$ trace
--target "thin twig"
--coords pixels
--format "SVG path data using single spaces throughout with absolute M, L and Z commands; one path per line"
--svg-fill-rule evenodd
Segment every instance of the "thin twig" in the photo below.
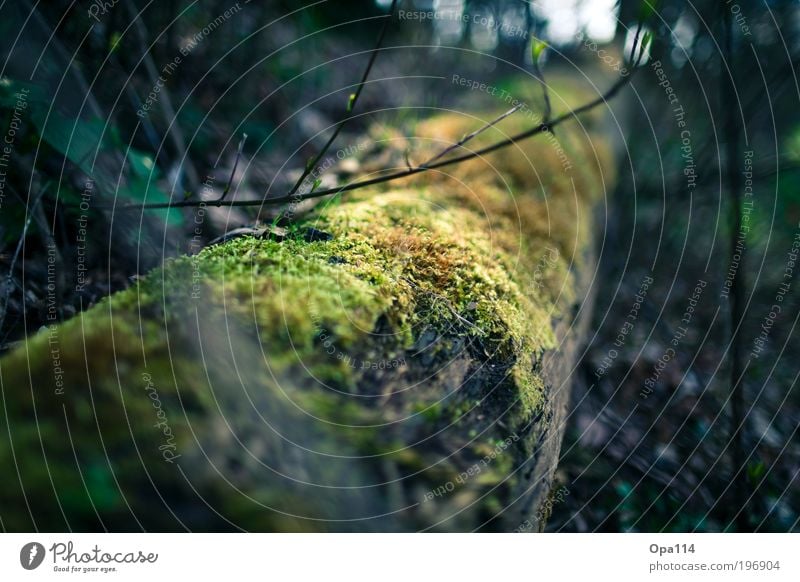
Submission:
M 199 177 L 188 155 L 183 133 L 178 123 L 177 116 L 170 97 L 165 85 L 162 84 L 158 100 L 163 117 L 169 128 L 168 132 L 180 159 L 191 188 L 196 189 L 199 183 Z M 130 0 L 126 0 L 126 5 L 136 31 L 137 37 L 143 51 L 143 59 L 150 82 L 155 86 L 159 83 L 160 76 L 150 52 L 147 40 L 147 32 L 143 20 L 143 13 L 136 13 L 137 9 Z
M 444 304 L 444 305 L 456 319 L 474 329 L 482 336 L 486 336 L 486 332 L 473 322 L 460 315 L 450 301 L 445 297 L 433 291 L 424 291 L 424 293 L 429 295 L 433 298 L 434 302 L 438 300 Z M 411 286 L 420 290 L 420 286 L 411 280 L 403 278 Z
M 737 122 L 738 101 L 733 52 L 733 23 L 731 11 L 723 7 L 723 47 L 724 55 L 719 64 L 720 95 L 724 96 L 720 101 L 721 114 L 727 116 L 726 131 L 726 156 L 724 164 L 727 175 L 727 186 L 730 191 L 732 230 L 730 244 L 731 265 L 739 254 L 738 270 L 734 272 L 730 290 L 730 318 L 731 322 L 730 355 L 731 362 L 730 371 L 731 432 L 733 475 L 733 500 L 738 511 L 733 520 L 739 533 L 749 531 L 749 513 L 746 508 L 749 499 L 745 455 L 748 426 L 745 411 L 745 383 L 744 342 L 741 330 L 745 316 L 744 297 L 747 253 L 745 247 L 738 249 L 742 228 L 742 217 L 741 174 L 739 170 L 739 146 L 740 134 Z
M 539 134 L 548 131 L 564 122 L 588 111 L 614 97 L 630 80 L 633 75 L 628 75 L 617 82 L 601 96 L 575 109 L 554 118 L 549 124 L 541 124 L 495 143 L 459 156 L 439 161 L 424 167 L 419 166 L 401 171 L 340 186 L 319 190 L 302 195 L 288 193 L 279 197 L 254 200 L 229 200 L 217 203 L 218 206 L 244 207 L 266 205 L 277 205 L 289 203 L 298 203 L 304 200 L 342 193 L 366 187 L 393 181 L 435 169 L 459 163 L 488 154 Z M 200 206 L 200 202 L 190 200 L 140 205 L 130 204 L 115 206 L 98 206 L 99 209 L 134 210 L 149 210 Z
M 49 187 L 49 182 L 40 191 L 29 210 L 23 229 L 14 254 L 11 261 L 8 274 L 6 278 L 6 286 L 4 299 L 2 309 L 2 313 L 0 313 L 0 331 L 4 326 L 7 312 L 8 302 L 10 298 L 12 284 L 13 274 L 17 261 L 21 252 L 22 247 L 27 236 L 27 232 L 31 223 L 34 218 L 37 208 L 43 196 Z
M 215 202 L 219 202 L 223 201 L 229 192 L 235 175 L 245 142 L 248 136 L 245 132 L 239 144 L 234 164 L 226 186 L 221 195 Z
M 544 113 L 543 120 L 546 124 L 550 120 L 552 112 L 551 102 L 549 92 L 549 88 L 545 79 L 543 71 L 539 64 L 538 59 L 533 59 L 533 66 L 534 72 L 540 81 L 542 88 L 544 103 Z
M 54 237 L 54 228 L 48 222 L 42 204 L 36 204 L 33 211 L 39 230 L 40 236 L 48 253 L 52 253 L 54 277 L 52 281 L 48 281 L 48 287 L 51 282 L 53 285 L 53 294 L 56 312 L 59 319 L 63 316 L 62 303 L 64 283 L 63 259 Z M 48 278 L 50 274 L 50 270 L 48 270 Z
M 446 148 L 432 158 L 420 165 L 423 167 L 427 167 L 449 153 L 461 147 L 465 144 L 485 131 L 491 128 L 504 119 L 508 117 L 520 109 L 524 105 L 521 103 L 484 125 L 478 129 L 463 137 L 456 143 Z
M 633 42 L 631 47 L 629 59 L 634 69 L 640 65 L 644 54 L 645 47 L 644 42 L 640 42 L 641 33 L 643 26 L 643 22 L 639 21 L 637 26 Z M 639 50 L 638 57 L 636 54 L 637 46 L 638 45 Z
M 59 36 L 49 25 L 38 7 L 39 1 L 32 5 L 30 1 L 26 1 L 29 13 L 33 14 L 33 18 L 47 39 L 47 46 L 51 46 L 62 60 L 59 64 L 51 64 L 52 71 L 60 71 L 67 68 L 77 82 L 81 95 L 85 96 L 85 101 L 94 116 L 99 119 L 105 119 L 105 116 L 86 79 L 71 52 L 67 50 L 59 40 Z M 31 34 L 28 28 L 25 32 L 27 37 Z M 45 62 L 53 62 L 52 58 Z
M 228 200 L 210 203 L 190 200 L 139 205 L 134 204 L 97 206 L 98 209 L 133 210 L 151 210 L 190 207 L 196 207 L 202 204 L 229 207 L 247 207 L 268 205 L 295 204 L 305 200 L 343 193 L 412 176 L 424 172 L 459 163 L 497 151 L 544 132 L 552 132 L 553 128 L 586 112 L 608 101 L 630 82 L 636 71 L 635 67 L 629 75 L 620 78 L 607 90 L 599 96 L 553 119 L 547 123 L 543 122 L 529 129 L 479 149 L 451 158 L 437 161 L 426 166 L 419 166 L 340 186 L 318 190 L 304 194 L 297 194 L 294 190 L 278 197 L 253 200 Z M 640 62 L 644 51 L 640 51 L 636 63 Z M 631 58 L 635 55 L 636 43 L 631 51 Z
M 408 170 L 412 169 L 412 165 L 409 158 L 410 153 L 408 148 L 407 147 L 404 151 L 404 159 L 406 166 L 407 170 Z
M 350 96 L 344 117 L 340 121 L 323 147 L 310 163 L 308 163 L 300 176 L 290 191 L 289 196 L 294 195 L 308 176 L 314 169 L 330 148 L 344 127 L 353 117 L 353 111 L 372 69 L 378 53 L 383 43 L 388 27 L 394 16 L 397 0 L 392 0 L 389 12 L 383 24 L 374 48 L 371 52 L 367 66 L 360 81 L 356 87 L 355 92 Z

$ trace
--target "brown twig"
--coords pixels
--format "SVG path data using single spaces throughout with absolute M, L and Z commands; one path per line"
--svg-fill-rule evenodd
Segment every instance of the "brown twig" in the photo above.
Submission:
M 229 200 L 208 202 L 193 200 L 145 204 L 134 204 L 98 206 L 99 209 L 111 209 L 123 211 L 132 210 L 149 210 L 194 207 L 202 205 L 213 205 L 225 207 L 245 207 L 288 204 L 296 204 L 305 200 L 343 193 L 408 177 L 421 173 L 473 159 L 510 146 L 544 132 L 552 132 L 553 128 L 584 113 L 591 110 L 613 98 L 622 88 L 629 84 L 644 54 L 644 47 L 639 47 L 638 56 L 636 52 L 642 26 L 640 22 L 631 51 L 630 61 L 635 65 L 630 74 L 620 78 L 601 95 L 547 122 L 543 122 L 529 129 L 479 149 L 454 157 L 434 162 L 424 166 L 418 166 L 372 178 L 367 179 L 340 186 L 317 190 L 300 195 L 294 189 L 278 197 L 253 200 Z
M 543 71 L 537 59 L 533 59 L 533 65 L 534 72 L 539 80 L 542 88 L 544 103 L 544 114 L 543 119 L 545 123 L 549 121 L 552 114 L 552 109 L 549 91 L 549 88 L 545 79 Z
M 239 143 L 235 160 L 229 179 L 225 188 L 219 198 L 213 202 L 219 202 L 223 201 L 229 192 L 236 172 L 243 149 L 246 140 L 248 136 L 245 132 L 242 138 Z
M 739 127 L 736 120 L 738 100 L 733 62 L 733 24 L 731 11 L 723 6 L 723 41 L 724 59 L 720 64 L 721 99 L 719 104 L 726 119 L 726 151 L 725 167 L 730 194 L 733 229 L 730 244 L 731 261 L 740 253 L 739 265 L 731 282 L 730 295 L 731 299 L 730 310 L 731 325 L 730 354 L 731 359 L 730 380 L 732 461 L 733 465 L 733 497 L 738 510 L 735 519 L 736 527 L 739 532 L 746 532 L 749 528 L 749 514 L 745 509 L 748 497 L 745 452 L 747 428 L 747 418 L 745 412 L 744 374 L 745 370 L 743 343 L 741 328 L 745 316 L 744 307 L 745 264 L 746 256 L 745 248 L 738 249 L 742 228 L 741 175 L 739 169 Z M 728 75 L 724 74 L 727 66 Z
M 288 194 L 290 196 L 294 195 L 301 186 L 310 173 L 315 169 L 317 165 L 331 147 L 344 127 L 353 117 L 353 111 L 372 69 L 378 53 L 383 43 L 388 27 L 394 16 L 397 0 L 393 0 L 380 32 L 374 48 L 371 52 L 367 66 L 355 90 L 351 95 L 344 115 L 323 147 L 310 163 L 308 163 L 300 176 Z
M 42 188 L 29 208 L 27 217 L 14 254 L 10 263 L 8 274 L 6 278 L 6 285 L 3 304 L 0 314 L 0 331 L 4 327 L 7 311 L 8 302 L 10 298 L 13 275 L 14 270 L 26 238 L 29 227 L 35 216 L 37 208 L 49 185 L 49 183 Z
M 199 180 L 198 174 L 188 156 L 184 135 L 177 122 L 177 116 L 170 97 L 166 87 L 162 85 L 159 101 L 161 112 L 169 128 L 169 134 L 183 166 L 190 185 L 192 189 L 198 188 Z M 159 79 L 159 74 L 150 52 L 150 47 L 147 42 L 147 32 L 143 22 L 143 14 L 136 12 L 136 8 L 130 0 L 126 0 L 126 6 L 134 24 L 139 42 L 143 51 L 143 57 L 146 71 L 151 82 L 155 87 Z
M 521 103 L 497 117 L 493 120 L 487 123 L 478 129 L 464 136 L 456 143 L 449 146 L 427 161 L 420 165 L 420 167 L 427 167 L 440 159 L 449 153 L 461 147 L 471 140 L 492 127 L 504 119 L 508 117 L 520 109 L 524 105 Z
M 539 134 L 548 131 L 564 122 L 588 111 L 614 97 L 631 79 L 631 74 L 620 79 L 605 93 L 581 106 L 555 118 L 547 124 L 543 123 L 495 143 L 459 156 L 439 161 L 424 167 L 419 166 L 378 177 L 359 181 L 341 186 L 319 190 L 305 194 L 288 193 L 278 197 L 255 200 L 230 200 L 209 203 L 192 200 L 149 204 L 129 204 L 117 206 L 96 206 L 100 209 L 133 210 L 150 210 L 199 206 L 203 204 L 222 206 L 241 207 L 297 203 L 304 200 L 342 193 L 404 178 L 435 169 L 459 163 L 488 154 Z

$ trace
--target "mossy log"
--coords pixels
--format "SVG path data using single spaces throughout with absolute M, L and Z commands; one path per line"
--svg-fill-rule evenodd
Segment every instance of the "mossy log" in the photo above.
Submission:
M 5 530 L 384 530 L 512 530 L 534 515 L 550 489 L 561 440 L 573 352 L 581 334 L 573 328 L 586 292 L 581 277 L 593 268 L 590 250 L 592 207 L 613 180 L 611 150 L 597 134 L 598 120 L 582 118 L 522 144 L 410 180 L 362 190 L 323 202 L 280 237 L 242 237 L 166 263 L 134 285 L 62 325 L 42 330 L 1 361 L 0 466 L 5 477 L 0 493 L 0 519 Z M 450 114 L 419 124 L 411 156 L 419 161 L 483 123 L 467 115 Z M 513 116 L 470 143 L 470 148 L 505 137 L 522 123 Z M 403 142 L 400 134 L 384 129 L 384 142 Z

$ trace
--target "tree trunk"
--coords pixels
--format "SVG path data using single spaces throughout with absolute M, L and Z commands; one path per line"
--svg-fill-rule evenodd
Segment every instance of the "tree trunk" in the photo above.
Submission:
M 571 371 L 587 312 L 585 283 L 594 266 L 591 250 L 592 207 L 613 181 L 611 148 L 592 131 L 601 121 L 596 114 L 488 156 L 380 189 L 361 190 L 320 204 L 284 236 L 238 238 L 166 264 L 136 284 L 63 325 L 43 330 L 0 362 L 4 414 L 0 416 L 0 463 L 8 480 L 0 494 L 5 529 L 141 530 L 514 530 L 541 517 L 537 512 L 551 489 L 565 421 Z M 385 130 L 386 152 L 402 152 L 408 144 L 417 163 L 484 122 L 471 116 L 451 114 L 418 125 L 413 143 Z M 521 111 L 467 145 L 474 148 L 534 122 Z

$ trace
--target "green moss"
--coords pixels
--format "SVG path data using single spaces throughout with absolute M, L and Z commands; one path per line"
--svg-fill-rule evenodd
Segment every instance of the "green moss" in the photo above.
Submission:
M 525 258 L 513 257 L 494 231 L 511 231 L 514 227 L 500 215 L 486 217 L 469 208 L 444 203 L 443 196 L 421 189 L 353 196 L 342 204 L 331 205 L 301 224 L 331 233 L 331 241 L 305 242 L 300 228 L 297 237 L 280 242 L 264 239 L 242 238 L 204 250 L 197 256 L 172 261 L 134 287 L 111 298 L 111 312 L 166 310 L 168 318 L 185 317 L 187 307 L 196 304 L 226 305 L 226 314 L 257 323 L 261 341 L 271 346 L 269 361 L 279 372 L 301 363 L 317 378 L 352 390 L 354 377 L 342 356 L 359 350 L 383 317 L 391 329 L 395 352 L 410 347 L 422 326 L 457 331 L 467 337 L 481 339 L 488 353 L 500 359 L 515 359 L 513 376 L 528 414 L 540 402 L 541 385 L 531 371 L 532 360 L 555 343 L 549 320 L 556 305 L 536 295 L 520 274 L 527 272 Z M 193 299 L 193 276 L 203 283 Z
M 458 167 L 456 176 L 434 172 L 398 187 L 364 190 L 324 202 L 297 223 L 286 240 L 239 238 L 166 263 L 126 291 L 118 293 L 56 330 L 65 391 L 55 397 L 51 331 L 41 332 L 0 363 L 9 421 L 0 430 L 15 434 L 14 450 L 42 450 L 39 438 L 48 443 L 47 460 L 37 456 L 14 461 L 11 448 L 0 444 L 0 464 L 19 467 L 28 493 L 44 498 L 59 490 L 63 501 L 46 509 L 50 525 L 65 505 L 94 529 L 95 508 L 130 528 L 129 506 L 147 512 L 154 482 L 189 516 L 196 516 L 195 487 L 184 487 L 173 466 L 158 459 L 164 436 L 153 428 L 155 413 L 143 379 L 152 378 L 191 482 L 206 483 L 203 494 L 218 502 L 213 515 L 256 529 L 315 529 L 319 524 L 302 515 L 337 515 L 342 505 L 361 506 L 361 482 L 391 483 L 413 475 L 409 504 L 476 463 L 508 435 L 521 430 L 531 442 L 507 448 L 448 502 L 454 515 L 488 491 L 509 491 L 516 479 L 506 479 L 532 449 L 542 429 L 528 422 L 546 406 L 544 381 L 539 370 L 542 354 L 556 346 L 552 320 L 565 316 L 575 297 L 571 271 L 588 239 L 589 212 L 580 206 L 598 196 L 597 169 L 590 162 L 575 176 L 564 175 L 550 147 L 531 141 L 486 160 L 475 160 Z M 448 116 L 418 125 L 419 135 L 454 140 L 474 126 L 474 120 Z M 302 491 L 305 482 L 342 482 L 342 489 Z M 325 459 L 300 463 L 286 441 Z M 82 456 L 76 462 L 71 443 L 56 436 L 71 430 Z M 330 234 L 329 240 L 307 241 L 304 235 L 311 228 Z M 505 123 L 481 136 L 481 140 L 495 139 L 510 128 Z M 20 490 L 0 492 L 2 503 L 18 503 Z M 501 507 L 494 493 L 483 504 L 490 515 Z M 40 429 L 30 431 L 23 420 L 36 413 Z M 569 144 L 573 155 L 587 157 L 585 145 Z M 166 516 L 154 517 L 152 528 L 174 523 Z M 31 526 L 22 516 L 11 529 Z M 229 482 L 236 486 L 237 495 L 227 493 Z

